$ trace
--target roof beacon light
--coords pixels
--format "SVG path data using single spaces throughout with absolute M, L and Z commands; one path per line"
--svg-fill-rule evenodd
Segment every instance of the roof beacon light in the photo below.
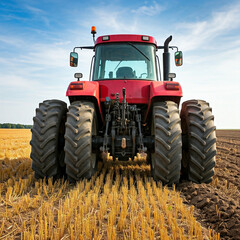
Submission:
M 97 32 L 96 31 L 96 27 L 94 26 L 91 27 L 91 32 L 93 36 L 93 39 L 94 45 L 96 41 L 95 40 L 95 35 Z
M 91 28 L 91 32 L 94 36 L 97 32 L 96 31 L 96 27 L 94 26 L 92 26 Z
M 103 36 L 102 39 L 102 41 L 107 41 L 111 38 L 108 36 Z
M 149 36 L 142 36 L 142 40 L 145 41 L 149 41 Z

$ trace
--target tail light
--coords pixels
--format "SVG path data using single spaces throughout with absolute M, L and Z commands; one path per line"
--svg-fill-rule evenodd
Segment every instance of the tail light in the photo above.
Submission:
M 166 83 L 165 86 L 166 90 L 180 90 L 180 87 L 179 83 Z
M 81 83 L 71 83 L 70 86 L 70 90 L 83 90 L 83 83 L 79 82 Z

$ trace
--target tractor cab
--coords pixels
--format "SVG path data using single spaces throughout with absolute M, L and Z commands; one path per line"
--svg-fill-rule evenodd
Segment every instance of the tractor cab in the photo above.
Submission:
M 129 35 L 117 35 L 113 36 L 109 36 L 109 39 L 113 38 L 117 39 L 121 38 L 125 41 L 119 42 L 110 42 L 106 45 L 106 40 L 103 44 L 101 39 L 98 39 L 95 49 L 95 60 L 92 79 L 94 81 L 99 80 L 122 79 L 140 79 L 157 81 L 156 54 L 156 45 L 152 43 L 145 44 L 145 42 L 137 41 L 142 37 L 137 35 L 131 36 L 135 41 L 128 42 Z

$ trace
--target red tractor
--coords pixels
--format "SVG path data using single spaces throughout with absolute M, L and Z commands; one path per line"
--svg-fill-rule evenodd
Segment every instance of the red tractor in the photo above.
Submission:
M 170 73 L 170 56 L 169 49 L 177 49 L 175 53 L 175 66 L 182 66 L 182 52 L 174 46 L 169 46 L 172 36 L 166 39 L 163 46 L 158 46 L 153 37 L 144 35 L 109 35 L 98 37 L 95 42 L 96 28 L 92 27 L 94 46 L 86 47 L 75 47 L 70 56 L 70 66 L 77 67 L 78 61 L 78 55 L 75 49 L 92 49 L 95 54 L 92 61 L 89 81 L 80 81 L 81 73 L 74 74 L 77 80 L 70 83 L 66 93 L 71 104 L 68 108 L 66 103 L 59 100 L 47 100 L 39 104 L 36 113 L 32 130 L 31 150 L 32 166 L 36 178 L 47 178 L 52 177 L 56 179 L 66 175 L 70 181 L 77 181 L 83 178 L 91 178 L 97 170 L 98 162 L 108 154 L 120 160 L 127 161 L 138 153 L 145 153 L 147 160 L 151 165 L 151 172 L 154 179 L 168 185 L 179 182 L 180 177 L 199 183 L 207 183 L 211 182 L 214 172 L 216 149 L 216 138 L 212 112 L 208 103 L 202 100 L 190 100 L 183 103 L 179 115 L 179 106 L 182 95 L 182 90 L 180 84 L 173 80 L 176 74 Z M 161 76 L 159 59 L 156 54 L 159 49 L 163 49 L 163 80 Z

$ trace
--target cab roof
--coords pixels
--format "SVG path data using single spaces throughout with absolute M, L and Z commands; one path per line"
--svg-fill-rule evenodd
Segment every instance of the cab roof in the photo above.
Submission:
M 99 45 L 97 44 L 102 44 L 120 42 L 136 42 L 145 43 L 149 43 L 153 44 L 157 46 L 157 42 L 156 41 L 153 37 L 146 35 L 142 35 L 124 34 L 118 34 L 114 35 L 106 35 L 98 37 L 95 43 L 95 46 Z

